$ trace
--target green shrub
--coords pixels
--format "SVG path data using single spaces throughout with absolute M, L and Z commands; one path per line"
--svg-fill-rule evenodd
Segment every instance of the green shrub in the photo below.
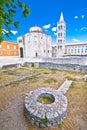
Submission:
M 50 121 L 46 118 L 48 117 L 44 118 L 40 121 L 44 124 L 47 125 L 49 122 Z
M 34 67 L 34 63 L 31 63 L 31 67 Z

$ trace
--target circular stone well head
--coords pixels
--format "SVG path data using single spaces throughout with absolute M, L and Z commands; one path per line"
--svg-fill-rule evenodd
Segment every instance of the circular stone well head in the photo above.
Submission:
M 62 123 L 63 119 L 66 117 L 67 107 L 67 99 L 63 94 L 58 92 L 57 90 L 53 90 L 52 88 L 39 88 L 26 94 L 25 99 L 25 109 L 26 113 L 32 124 L 38 127 L 42 128 L 57 127 L 58 125 L 58 124 Z

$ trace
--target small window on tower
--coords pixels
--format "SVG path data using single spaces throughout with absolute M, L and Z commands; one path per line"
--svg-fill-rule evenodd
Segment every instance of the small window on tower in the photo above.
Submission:
M 60 36 L 60 33 L 58 33 L 58 36 Z
M 19 40 L 19 43 L 22 43 L 22 40 Z
M 59 50 L 59 45 L 58 48 Z
M 60 43 L 62 43 L 62 40 L 60 40 Z
M 61 28 L 62 30 L 62 26 L 61 24 Z
M 60 46 L 60 49 L 62 49 L 62 46 Z
M 60 30 L 60 26 L 58 26 L 58 30 Z

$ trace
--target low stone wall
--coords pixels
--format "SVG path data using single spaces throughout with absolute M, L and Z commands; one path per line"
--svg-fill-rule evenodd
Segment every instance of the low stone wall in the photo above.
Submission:
M 56 63 L 44 62 L 40 62 L 39 65 L 39 67 L 46 68 L 54 69 L 63 70 L 74 71 L 78 72 L 82 72 L 87 73 L 87 65 L 71 64 L 60 64 Z
M 54 57 L 50 58 L 49 57 L 47 58 L 42 58 L 42 62 L 47 62 L 61 64 L 74 64 L 83 65 L 87 65 L 87 56 L 67 56 L 69 57 L 64 57 L 52 58 Z

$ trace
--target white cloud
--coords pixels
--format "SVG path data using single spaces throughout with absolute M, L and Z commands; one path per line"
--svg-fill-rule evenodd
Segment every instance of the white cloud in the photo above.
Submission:
M 84 19 L 85 15 L 81 15 L 81 18 Z
M 58 29 L 55 27 L 53 27 L 52 30 L 54 32 Z
M 57 33 L 54 32 L 54 35 L 57 36 Z
M 83 27 L 79 30 L 84 31 L 86 31 L 87 29 L 87 27 Z
M 48 25 L 44 25 L 43 28 L 47 29 L 50 28 L 51 24 L 46 24 Z
M 76 42 L 80 41 L 78 39 L 74 38 L 73 37 L 72 41 Z
M 78 16 L 74 16 L 75 19 L 78 19 Z
M 16 35 L 18 32 L 19 31 L 11 30 L 11 33 L 14 35 Z

